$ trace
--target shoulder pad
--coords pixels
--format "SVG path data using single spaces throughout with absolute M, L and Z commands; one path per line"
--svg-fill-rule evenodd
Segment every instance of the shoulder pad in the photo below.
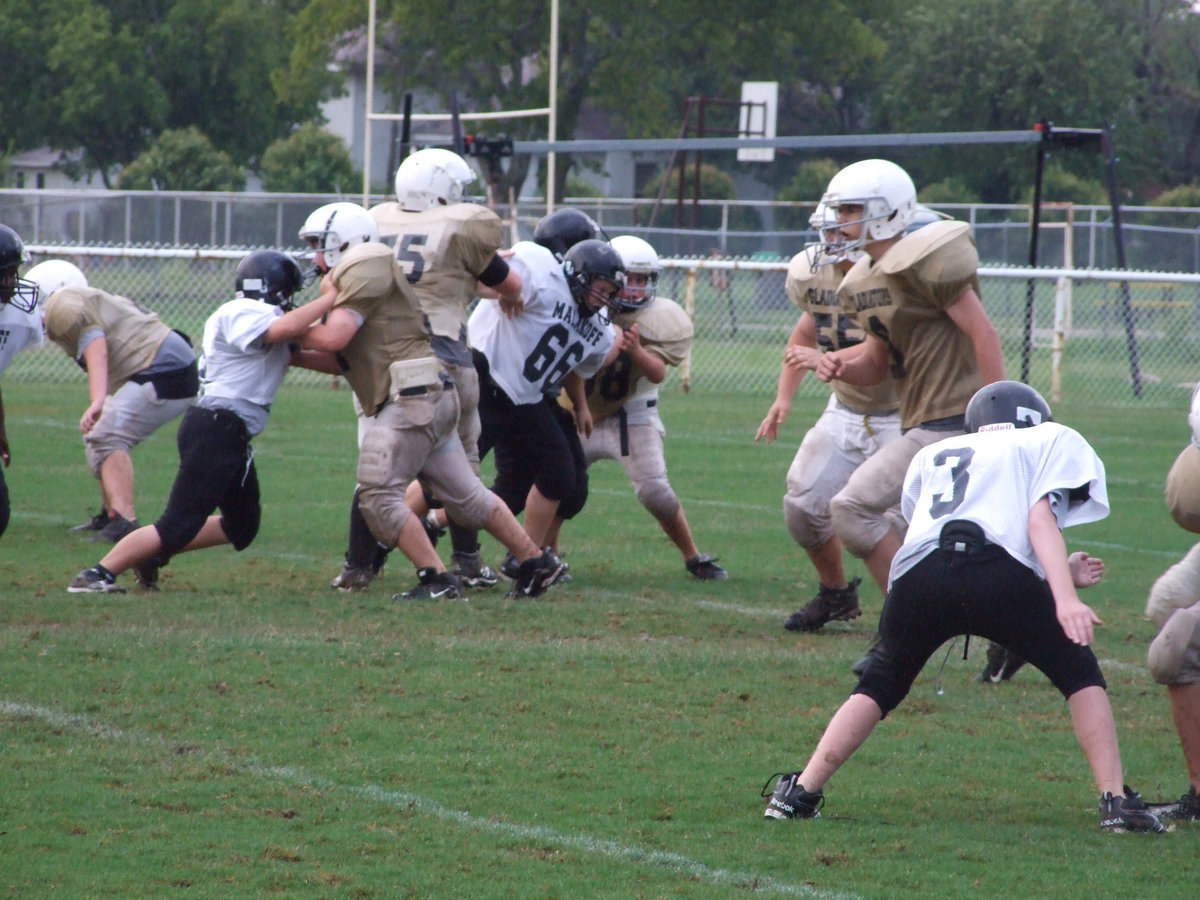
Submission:
M 668 343 L 686 340 L 690 341 L 693 335 L 694 327 L 691 319 L 683 308 L 673 300 L 663 297 L 656 297 L 650 304 L 630 314 L 626 321 L 624 314 L 617 319 L 618 323 L 627 326 L 636 322 L 641 339 L 648 342 Z
M 936 252 L 946 248 L 959 252 L 967 250 L 974 260 L 969 272 L 957 276 L 958 278 L 967 277 L 977 268 L 978 260 L 970 234 L 970 227 L 967 223 L 953 220 L 932 223 L 906 235 L 888 250 L 878 264 L 881 271 L 889 275 L 898 274 L 933 256 Z

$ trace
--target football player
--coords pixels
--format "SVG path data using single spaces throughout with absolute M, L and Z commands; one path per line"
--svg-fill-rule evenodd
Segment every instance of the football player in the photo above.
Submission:
M 1146 615 L 1161 630 L 1149 647 L 1148 660 L 1151 673 L 1157 683 L 1165 685 L 1181 745 L 1190 785 L 1179 801 L 1150 805 L 1163 818 L 1200 822 L 1200 653 L 1200 542 L 1176 564 L 1167 569 L 1154 584 L 1147 600 Z M 1167 505 L 1175 522 L 1188 531 L 1200 533 L 1200 386 L 1193 392 L 1189 422 L 1193 437 L 1176 459 L 1167 477 L 1166 490 Z
M 377 205 L 368 211 L 377 224 L 380 239 L 395 248 L 395 254 L 429 322 L 433 350 L 454 382 L 460 405 L 458 434 L 473 470 L 479 474 L 478 378 L 466 339 L 467 307 L 475 300 L 477 283 L 497 292 L 503 306 L 514 312 L 520 305 L 520 280 L 498 253 L 503 240 L 503 225 L 493 211 L 466 200 L 466 191 L 477 175 L 458 154 L 442 148 L 427 148 L 414 152 L 399 165 L 394 180 L 396 200 Z M 344 569 L 330 585 L 342 591 L 365 590 L 384 560 L 362 517 L 356 493 L 351 505 L 350 534 Z M 451 569 L 468 587 L 487 587 L 498 581 L 494 571 L 482 563 L 476 531 L 448 522 L 453 546 Z M 419 482 L 414 481 L 409 490 L 408 505 L 420 516 L 426 512 Z
M 820 379 L 862 386 L 881 383 L 891 374 L 899 397 L 902 434 L 866 460 L 830 502 L 834 529 L 846 550 L 864 561 L 876 584 L 886 584 L 892 559 L 901 544 L 903 532 L 887 515 L 897 505 L 906 469 L 919 448 L 962 431 L 966 404 L 979 387 L 1005 378 L 1004 360 L 998 334 L 979 299 L 978 257 L 967 223 L 944 219 L 906 233 L 917 211 L 916 189 L 904 169 L 885 159 L 868 159 L 846 166 L 832 178 L 821 201 L 837 215 L 836 241 L 844 253 L 861 249 L 863 254 L 844 277 L 838 293 L 843 309 L 865 330 L 864 340 L 856 346 L 822 354 L 815 372 Z
M 693 323 L 679 304 L 657 292 L 661 267 L 657 253 L 649 243 L 635 235 L 615 236 L 610 242 L 623 261 L 627 281 L 613 305 L 612 321 L 620 330 L 618 356 L 582 384 L 587 404 L 574 411 L 587 465 L 606 458 L 620 462 L 632 482 L 639 502 L 656 520 L 682 554 L 687 572 L 700 579 L 723 580 L 729 576 L 711 555 L 699 553 L 681 504 L 668 479 L 663 440 L 665 431 L 659 412 L 659 386 L 666 377 L 668 366 L 678 366 L 686 358 L 692 344 Z M 557 545 L 557 521 L 549 544 Z M 571 403 L 563 394 L 564 405 Z
M 826 782 L 869 737 L 880 720 L 901 703 L 925 663 L 942 643 L 958 635 L 978 634 L 1011 648 L 1044 673 L 1066 699 L 1076 734 L 1100 793 L 1100 827 L 1107 832 L 1166 830 L 1137 794 L 1126 786 L 1105 681 L 1090 643 L 1101 620 L 1078 596 L 1077 589 L 1099 582 L 1104 563 L 1081 552 L 1068 555 L 1061 529 L 1105 518 L 1108 508 L 1103 464 L 1080 433 L 1052 421 L 1049 408 L 1038 392 L 1018 382 L 1002 381 L 980 389 L 965 408 L 964 432 L 919 449 L 903 484 L 902 511 L 910 523 L 903 545 L 893 559 L 889 589 L 880 620 L 881 641 L 854 690 L 833 717 L 803 770 L 780 775 L 763 815 L 775 819 L 816 818 Z
M 89 467 L 99 483 L 102 500 L 100 514 L 76 530 L 93 530 L 115 542 L 138 527 L 134 501 L 134 471 L 130 451 L 160 428 L 184 413 L 195 401 L 199 385 L 196 356 L 189 337 L 165 325 L 158 316 L 133 300 L 90 287 L 82 271 L 65 260 L 46 260 L 29 271 L 27 277 L 37 284 L 47 336 L 86 371 L 90 401 L 79 422 Z
M 0 224 L 0 375 L 4 372 L 21 350 L 41 346 L 44 341 L 41 319 L 37 311 L 37 287 L 33 282 L 20 277 L 20 267 L 30 259 L 21 237 L 12 228 Z M 0 396 L 0 471 L 0 536 L 6 531 L 10 517 L 10 497 L 3 471 L 11 462 L 11 451 L 6 431 L 2 393 Z
M 379 242 L 376 221 L 361 207 L 342 201 L 315 209 L 300 230 L 300 237 L 308 246 L 332 308 L 321 322 L 304 332 L 302 346 L 326 352 L 339 366 L 369 420 L 361 440 L 357 474 L 360 509 L 372 534 L 382 545 L 398 547 L 417 567 L 418 585 L 393 599 L 453 599 L 462 595 L 461 581 L 443 565 L 421 522 L 405 503 L 407 488 L 418 477 L 443 501 L 454 519 L 469 528 L 484 528 L 506 546 L 520 563 L 514 594 L 536 597 L 560 574 L 561 564 L 552 552 L 539 550 L 501 500 L 485 488 L 470 464 L 458 435 L 459 403 L 455 384 L 432 349 L 424 311 L 391 248 Z
M 847 580 L 841 541 L 832 527 L 831 501 L 864 462 L 900 434 L 899 403 L 891 376 L 874 385 L 857 386 L 835 380 L 826 409 L 804 436 L 787 474 L 784 513 L 789 533 L 811 560 L 818 577 L 818 591 L 810 603 L 784 620 L 785 629 L 815 632 L 831 620 L 849 620 L 859 616 L 858 579 Z M 862 255 L 861 249 L 843 249 L 838 243 L 835 211 L 820 203 L 809 222 L 822 239 L 794 256 L 789 264 L 785 288 L 790 299 L 802 311 L 785 349 L 775 400 L 756 432 L 755 439 L 775 440 L 792 407 L 793 397 L 808 371 L 815 370 L 822 354 L 861 344 L 866 333 L 841 307 L 837 291 L 845 274 Z M 903 530 L 898 514 L 893 517 L 893 526 Z
M 250 441 L 265 428 L 271 404 L 290 364 L 331 372 L 337 371 L 323 355 L 293 350 L 291 344 L 315 321 L 330 310 L 331 297 L 325 294 L 313 302 L 292 310 L 292 298 L 304 283 L 300 268 L 292 257 L 276 250 L 256 250 L 240 261 L 235 278 L 236 298 L 221 305 L 206 321 L 203 340 L 204 363 L 200 398 L 185 413 L 177 436 L 180 464 L 164 513 L 154 524 L 135 529 L 120 540 L 97 564 L 78 573 L 67 589 L 74 593 L 124 593 L 115 578 L 131 567 L 140 587 L 157 591 L 159 569 L 175 554 L 229 543 L 240 552 L 257 536 L 261 518 L 259 483 Z
M 523 309 L 517 317 L 506 317 L 496 301 L 483 299 L 469 319 L 469 335 L 480 377 L 481 455 L 495 448 L 496 492 L 515 513 L 525 512 L 525 530 L 539 544 L 547 544 L 556 518 L 570 519 L 582 509 L 588 496 L 586 463 L 573 418 L 556 400 L 567 376 L 573 372 L 587 379 L 617 355 L 616 332 L 606 316 L 626 282 L 621 256 L 606 241 L 590 238 L 569 245 L 560 262 L 549 246 L 571 240 L 540 225 L 534 236 L 548 243 L 521 241 L 512 248 L 509 264 L 518 271 L 522 284 Z M 570 226 L 574 219 L 561 210 L 551 215 Z M 587 404 L 580 389 L 572 399 L 580 406 Z

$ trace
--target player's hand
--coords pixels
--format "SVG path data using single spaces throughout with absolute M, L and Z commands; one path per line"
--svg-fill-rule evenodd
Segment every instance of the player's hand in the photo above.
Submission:
M 784 362 L 790 368 L 797 371 L 815 371 L 823 354 L 817 349 L 801 345 L 789 345 L 784 352 Z
M 498 301 L 502 312 L 507 318 L 512 319 L 520 315 L 524 310 L 524 300 L 520 295 L 510 300 L 503 297 L 498 297 Z
M 778 438 L 778 429 L 785 421 L 790 411 L 790 406 L 776 401 L 771 407 L 767 415 L 759 425 L 755 437 L 755 441 L 765 438 L 768 445 Z
M 1104 574 L 1104 563 L 1102 559 L 1091 556 L 1085 552 L 1080 551 L 1070 554 L 1068 562 L 1074 585 L 1078 588 L 1084 588 L 1092 586 L 1100 582 Z
M 837 352 L 823 353 L 814 370 L 815 374 L 821 381 L 830 382 L 841 377 L 845 367 L 845 363 Z
M 10 448 L 6 437 L 0 435 L 0 459 L 3 463 L 4 467 L 9 467 L 11 462 L 11 457 Z
M 1092 609 L 1077 598 L 1077 596 L 1061 602 L 1056 601 L 1056 616 L 1067 637 L 1075 643 L 1086 646 L 1094 639 L 1094 625 L 1102 625 L 1103 621 L 1098 617 Z
M 96 404 L 91 404 L 85 411 L 81 418 L 79 426 L 82 434 L 88 434 L 92 429 L 100 416 L 103 406 L 103 402 Z
M 620 338 L 622 351 L 634 356 L 641 349 L 640 338 L 637 323 L 633 323 L 629 328 L 622 330 Z
M 588 406 L 583 405 L 581 409 L 576 409 L 575 413 L 576 425 L 577 431 L 586 438 L 592 435 L 594 428 L 594 419 Z

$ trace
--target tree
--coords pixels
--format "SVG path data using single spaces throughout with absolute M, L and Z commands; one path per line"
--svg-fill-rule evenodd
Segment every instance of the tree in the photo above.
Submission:
M 263 154 L 260 170 L 264 189 L 268 191 L 306 193 L 344 193 L 354 188 L 360 176 L 356 173 L 347 148 L 342 140 L 316 123 L 306 123 L 289 136 L 272 143 Z
M 1138 111 L 1132 100 L 1140 90 L 1132 62 L 1134 47 L 1127 20 L 1115 20 L 1094 0 L 1013 0 L 1005 4 L 965 0 L 916 0 L 901 17 L 889 43 L 904 50 L 890 55 L 871 120 L 875 130 L 909 132 L 1029 129 L 1044 117 L 1063 127 L 1099 127 L 1107 121 L 1116 125 L 1124 157 L 1140 157 Z M 1002 146 L 976 149 L 929 150 L 908 154 L 896 154 L 917 179 L 935 180 L 950 172 L 961 174 L 986 202 L 1011 202 L 1033 181 L 1034 150 Z M 1078 174 L 1094 174 L 1101 161 L 1092 153 L 1059 157 Z
M 131 160 L 146 146 L 163 121 L 167 105 L 166 95 L 149 73 L 141 43 L 129 27 L 115 23 L 107 10 L 89 0 L 59 0 L 47 11 L 52 41 L 45 55 L 51 93 L 46 99 L 52 108 L 54 145 L 65 149 L 83 147 L 86 167 L 98 171 L 107 187 L 110 172 L 114 167 Z
M 147 46 L 153 47 L 154 71 L 170 101 L 165 127 L 175 129 L 196 125 L 218 147 L 243 166 L 254 165 L 270 142 L 287 136 L 293 124 L 318 117 L 317 96 L 310 92 L 288 91 L 285 99 L 278 96 L 275 85 L 287 63 L 290 48 L 286 37 L 290 16 L 279 0 L 175 0 L 159 25 L 148 30 Z
M 678 134 L 687 97 L 738 98 L 743 80 L 779 80 L 785 87 L 781 123 L 814 122 L 813 110 L 822 109 L 821 127 L 834 131 L 853 106 L 844 86 L 860 75 L 870 78 L 870 65 L 887 50 L 863 10 L 891 10 L 893 0 L 799 0 L 787 5 L 785 18 L 775 0 L 731 0 L 718 10 L 703 0 L 660 0 L 648 4 L 597 0 L 560 6 L 557 136 L 571 138 L 584 116 L 615 136 L 658 137 Z M 453 91 L 464 110 L 508 110 L 546 107 L 549 75 L 549 4 L 508 0 L 460 0 L 431 12 L 429 4 L 412 0 L 381 0 L 379 7 L 379 63 L 385 70 L 375 84 L 392 96 L 395 112 L 405 91 L 423 99 L 427 108 L 446 112 Z M 360 42 L 365 9 L 336 0 L 315 0 L 298 15 L 288 83 L 324 91 L 337 90 L 325 68 L 334 44 L 350 32 Z M 547 137 L 545 118 L 523 118 L 481 128 L 491 133 L 502 131 L 517 140 L 538 140 Z M 523 184 L 532 160 L 514 157 L 497 190 Z M 554 194 L 559 197 L 576 160 L 559 153 Z M 733 159 L 731 154 L 713 154 L 720 166 Z M 757 172 L 767 176 L 775 167 L 762 167 Z
M 193 125 L 183 129 L 164 131 L 153 146 L 121 171 L 119 188 L 133 190 L 239 191 L 245 186 L 245 175 L 224 151 L 216 149 L 208 138 Z

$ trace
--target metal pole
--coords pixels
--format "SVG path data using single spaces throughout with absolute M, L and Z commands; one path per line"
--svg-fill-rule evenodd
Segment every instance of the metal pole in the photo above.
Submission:
M 557 140 L 557 115 L 559 12 L 558 0 L 551 0 L 551 17 L 550 52 L 548 138 L 552 143 Z M 556 154 L 552 151 L 547 154 L 546 188 L 546 214 L 553 212 L 555 202 Z
M 1113 231 L 1118 269 L 1126 270 L 1126 263 L 1121 222 L 1120 205 L 1116 171 L 1116 159 L 1114 154 L 1110 123 L 1105 123 L 1103 127 L 1102 148 L 1106 158 L 1107 178 L 1113 217 Z M 1129 285 L 1128 281 L 1122 280 L 1120 284 L 1121 290 L 1121 307 L 1126 335 L 1133 392 L 1136 397 L 1142 397 L 1142 383 L 1136 333 L 1136 324 L 1132 310 Z
M 366 81 L 365 96 L 363 181 L 362 206 L 366 209 L 370 204 L 372 122 L 375 61 L 376 0 L 369 0 L 367 39 Z
M 1037 265 L 1038 246 L 1041 212 L 1041 197 L 1044 173 L 1045 145 L 1052 126 L 1048 121 L 1044 120 L 1035 126 L 1035 130 L 1041 131 L 1042 141 L 1037 145 L 1036 156 L 1034 193 L 1031 212 L 1031 227 L 1029 251 L 1029 266 L 1034 269 Z M 1035 292 L 1035 280 L 1031 277 L 1027 284 L 1025 316 L 1021 363 L 1021 381 L 1029 383 Z

